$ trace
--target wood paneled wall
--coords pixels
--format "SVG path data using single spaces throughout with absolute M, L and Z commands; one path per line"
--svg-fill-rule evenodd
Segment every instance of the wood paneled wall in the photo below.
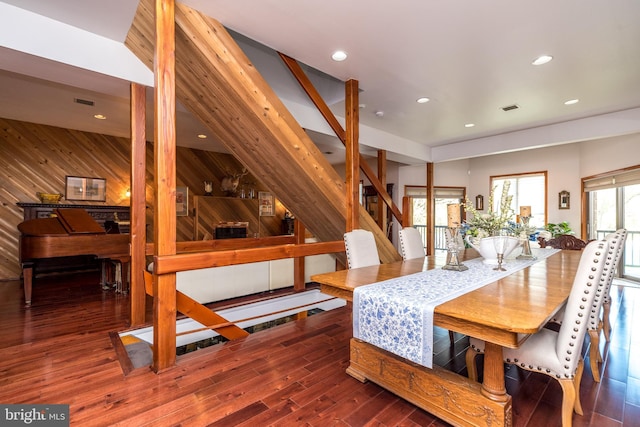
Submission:
M 15 279 L 21 275 L 18 252 L 19 236 L 17 225 L 23 220 L 23 211 L 15 203 L 22 202 L 39 202 L 36 192 L 65 193 L 65 175 L 107 178 L 107 199 L 104 205 L 128 205 L 127 190 L 130 186 L 130 139 L 5 119 L 0 118 L 0 280 Z M 178 147 L 176 168 L 178 185 L 189 187 L 189 215 L 177 218 L 177 241 L 193 240 L 193 196 L 204 194 L 203 180 L 214 181 L 214 196 L 222 196 L 219 183 L 226 174 L 242 170 L 242 165 L 231 155 Z M 153 157 L 152 144 L 147 145 L 147 175 L 146 179 L 147 223 L 151 225 L 153 220 Z M 205 218 L 212 220 L 233 220 L 256 221 L 256 218 L 235 217 L 226 218 L 233 211 L 223 202 L 206 207 Z M 281 220 L 284 214 L 284 207 L 277 203 L 276 217 L 261 217 L 261 236 L 279 234 Z M 254 183 L 256 190 L 266 191 L 249 173 L 241 182 Z M 238 203 L 233 199 L 229 199 L 229 203 Z M 148 228 L 150 239 L 152 229 Z

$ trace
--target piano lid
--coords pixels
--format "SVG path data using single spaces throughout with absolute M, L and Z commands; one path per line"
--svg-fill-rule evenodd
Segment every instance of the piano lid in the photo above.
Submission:
M 54 209 L 54 213 L 58 216 L 54 218 L 44 218 L 34 219 L 22 222 L 18 226 L 19 231 L 24 235 L 37 236 L 47 236 L 77 234 L 105 234 L 105 231 L 86 210 L 69 208 L 67 209 Z

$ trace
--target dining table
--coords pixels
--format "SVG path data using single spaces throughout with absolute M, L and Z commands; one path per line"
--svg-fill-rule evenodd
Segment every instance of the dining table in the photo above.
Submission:
M 469 426 L 512 426 L 512 398 L 506 391 L 502 348 L 517 348 L 531 335 L 541 330 L 565 303 L 569 295 L 580 259 L 581 251 L 563 250 L 541 258 L 527 267 L 435 306 L 433 313 L 433 325 L 486 341 L 481 384 L 437 365 L 428 368 L 357 338 L 351 338 L 348 374 L 363 382 L 370 380 L 432 414 L 454 425 Z M 320 284 L 322 293 L 345 299 L 353 304 L 353 294 L 357 288 L 441 268 L 447 264 L 447 257 L 440 255 L 431 255 L 421 258 L 313 275 L 311 280 Z M 474 249 L 469 248 L 459 252 L 458 257 L 462 264 L 480 256 Z M 463 276 L 463 270 L 454 272 Z M 546 249 L 534 249 L 534 253 Z

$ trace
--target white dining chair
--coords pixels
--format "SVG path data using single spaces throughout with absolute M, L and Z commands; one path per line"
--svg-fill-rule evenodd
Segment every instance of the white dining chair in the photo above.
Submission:
M 527 338 L 519 348 L 503 348 L 504 363 L 515 365 L 523 369 L 548 375 L 558 380 L 563 391 L 562 414 L 562 427 L 572 426 L 572 412 L 583 414 L 579 396 L 579 390 L 583 370 L 582 347 L 588 324 L 588 317 L 603 273 L 606 260 L 610 253 L 605 241 L 591 241 L 583 251 L 565 309 L 565 318 L 558 332 L 548 329 L 543 329 Z M 470 337 L 470 345 L 466 355 L 466 361 L 469 378 L 477 381 L 477 372 L 475 364 L 475 356 L 484 352 L 485 341 Z
M 603 328 L 603 322 L 600 316 L 605 298 L 610 290 L 620 256 L 626 237 L 626 230 L 621 229 L 613 233 L 609 234 L 604 238 L 607 245 L 608 255 L 605 264 L 602 277 L 599 284 L 589 316 L 587 331 L 590 337 L 589 358 L 589 364 L 591 372 L 595 382 L 600 382 L 600 373 L 598 363 L 603 361 L 600 349 L 600 342 L 599 338 Z M 562 324 L 565 316 L 565 305 L 553 318 L 549 323 Z
M 344 238 L 348 267 L 350 269 L 381 264 L 374 236 L 372 232 L 361 229 L 355 229 L 344 234 Z
M 610 295 L 611 285 L 613 281 L 613 276 L 610 284 L 609 283 L 603 294 L 603 302 L 602 323 L 601 327 L 604 333 L 605 340 L 610 342 L 611 325 L 609 315 L 610 317 L 610 306 L 611 300 Z M 620 229 L 615 232 L 623 234 L 622 240 L 620 244 L 618 255 L 618 262 L 620 258 L 625 247 L 627 236 L 627 229 Z M 615 276 L 615 271 L 613 273 Z M 617 262 L 616 265 L 617 268 Z
M 399 231 L 399 238 L 401 250 L 401 254 L 404 260 L 419 258 L 423 258 L 426 254 L 422 236 L 417 228 L 411 227 L 405 227 Z

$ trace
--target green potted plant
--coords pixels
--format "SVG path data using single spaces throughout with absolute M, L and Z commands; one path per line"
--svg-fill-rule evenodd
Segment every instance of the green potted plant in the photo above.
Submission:
M 545 225 L 545 230 L 551 233 L 551 238 L 555 238 L 560 235 L 567 234 L 574 234 L 574 233 L 567 221 L 563 221 L 563 222 L 555 224 L 553 223 L 549 223 Z

